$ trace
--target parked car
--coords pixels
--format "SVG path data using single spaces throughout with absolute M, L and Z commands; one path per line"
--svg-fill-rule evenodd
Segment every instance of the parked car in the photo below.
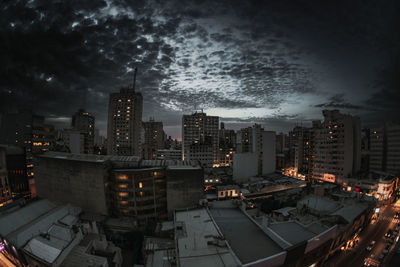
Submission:
M 376 242 L 377 241 L 371 241 L 371 242 L 366 248 L 367 251 L 371 251 Z

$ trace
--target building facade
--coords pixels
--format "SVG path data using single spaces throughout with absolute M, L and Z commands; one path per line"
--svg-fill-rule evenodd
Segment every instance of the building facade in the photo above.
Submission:
M 135 92 L 135 80 L 132 88 L 122 88 L 119 93 L 111 93 L 109 98 L 108 115 L 107 142 L 107 154 L 112 155 L 141 156 L 142 152 L 141 145 L 142 117 L 143 101 L 142 94 L 138 92 Z M 136 76 L 136 69 L 135 71 L 135 78 Z
M 183 160 L 200 160 L 201 163 L 205 170 L 210 170 L 218 160 L 218 144 L 219 140 L 218 136 L 219 121 L 219 117 L 215 116 L 207 116 L 206 113 L 201 112 L 201 113 L 196 112 L 190 115 L 183 115 L 182 122 L 182 156 Z
M 151 119 L 151 120 L 147 122 L 143 122 L 144 136 L 144 141 L 142 147 L 143 151 L 142 155 L 144 159 L 156 159 L 157 155 L 157 150 L 162 149 L 164 148 L 165 144 L 165 134 L 163 128 L 163 123 L 161 122 L 157 122 Z
M 84 153 L 87 154 L 93 154 L 94 147 L 95 127 L 95 117 L 90 113 L 82 109 L 79 110 L 79 111 L 75 113 L 72 117 L 72 121 L 71 125 L 74 130 L 77 130 L 81 132 L 84 136 Z
M 385 124 L 377 128 L 371 130 L 370 137 L 369 165 L 370 171 L 381 171 L 396 175 L 400 175 L 400 125 L 392 124 Z
M 342 114 L 337 110 L 323 110 L 324 120 L 319 128 L 314 129 L 315 133 L 315 160 L 313 168 L 313 179 L 322 180 L 334 183 L 342 183 L 344 178 L 350 177 L 355 174 L 360 170 L 361 160 L 361 135 L 360 118 L 349 115 Z

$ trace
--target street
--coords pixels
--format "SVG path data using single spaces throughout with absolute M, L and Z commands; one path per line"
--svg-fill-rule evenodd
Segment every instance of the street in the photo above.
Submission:
M 390 229 L 394 229 L 398 220 L 394 219 L 395 212 L 400 210 L 392 204 L 385 206 L 381 207 L 379 218 L 374 224 L 371 224 L 362 231 L 359 236 L 359 244 L 352 249 L 345 251 L 341 252 L 338 254 L 334 255 L 325 262 L 324 266 L 330 267 L 337 266 L 363 266 L 365 259 L 374 254 L 375 259 L 378 259 L 385 247 L 388 239 L 384 236 L 386 232 Z M 366 250 L 367 246 L 372 242 L 370 241 L 376 241 L 376 243 L 373 247 L 371 251 Z M 386 256 L 383 261 L 383 263 L 386 259 Z
M 0 266 L 9 267 L 15 267 L 15 265 L 11 262 L 0 252 Z

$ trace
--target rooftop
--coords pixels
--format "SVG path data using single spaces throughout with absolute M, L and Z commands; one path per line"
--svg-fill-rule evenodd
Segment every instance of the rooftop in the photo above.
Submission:
M 235 207 L 221 206 L 217 205 L 210 208 L 210 212 L 222 233 L 237 256 L 243 264 L 249 263 L 275 255 L 283 251 L 283 249 L 273 240 L 254 222 L 245 214 L 240 209 Z M 229 201 L 223 201 L 226 203 L 232 203 Z
M 295 245 L 301 242 L 309 240 L 315 236 L 323 232 L 329 228 L 318 223 L 314 223 L 307 227 L 298 223 L 294 221 L 288 221 L 284 222 L 273 223 L 268 226 L 270 228 L 280 236 L 291 244 Z
M 199 209 L 178 211 L 175 212 L 175 219 L 177 227 L 176 233 L 177 245 L 177 257 L 181 266 L 197 266 L 201 267 L 208 266 L 238 266 L 240 265 L 233 253 L 229 248 L 224 240 L 222 235 L 218 230 L 206 208 Z

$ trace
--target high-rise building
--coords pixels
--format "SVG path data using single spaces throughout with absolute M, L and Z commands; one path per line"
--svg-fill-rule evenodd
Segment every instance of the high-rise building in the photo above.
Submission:
M 221 126 L 219 132 L 219 142 L 218 157 L 218 161 L 217 165 L 222 166 L 231 166 L 233 162 L 233 155 L 236 151 L 236 134 L 234 130 L 225 129 L 225 126 L 223 122 L 221 122 Z
M 310 178 L 312 174 L 312 170 L 313 140 L 313 129 L 304 127 L 296 126 L 293 130 L 289 132 L 289 145 L 288 164 L 289 168 L 292 172 L 289 174 L 295 177 Z
M 324 119 L 319 128 L 314 129 L 315 135 L 314 153 L 315 157 L 313 169 L 313 178 L 316 179 L 341 184 L 344 178 L 350 177 L 355 174 L 360 170 L 361 160 L 361 129 L 359 117 L 355 117 L 350 115 L 340 113 L 338 110 L 323 110 Z
M 259 175 L 263 174 L 262 168 L 263 154 L 263 144 L 262 140 L 263 138 L 262 134 L 265 130 L 258 124 L 254 124 L 253 126 L 245 128 L 240 129 L 237 133 L 237 153 L 257 153 L 257 158 L 258 164 L 257 162 L 258 169 L 257 173 Z
M 201 113 L 196 112 L 190 115 L 183 115 L 182 122 L 182 156 L 184 160 L 199 160 L 203 167 L 208 171 L 213 167 L 213 164 L 217 164 L 218 160 L 218 144 L 219 140 L 218 135 L 219 121 L 219 117 L 215 116 L 207 116 L 206 113 L 201 112 Z
M 82 109 L 81 109 L 75 113 L 72 118 L 72 123 L 71 125 L 74 130 L 77 130 L 82 132 L 84 136 L 84 153 L 87 154 L 93 154 L 94 147 L 95 127 L 95 117 L 90 113 Z
M 163 123 L 161 122 L 154 121 L 154 119 L 149 119 L 151 120 L 147 122 L 143 122 L 144 133 L 143 152 L 143 158 L 146 159 L 156 159 L 157 155 L 157 150 L 162 149 L 164 148 L 165 144 L 165 136 L 163 128 Z
M 136 74 L 137 70 L 135 69 L 134 81 L 132 88 L 122 88 L 119 93 L 111 93 L 109 101 L 108 114 L 107 143 L 107 153 L 110 155 L 122 155 L 141 156 L 142 152 L 141 147 L 142 115 L 143 101 L 142 94 L 135 91 Z
M 386 123 L 379 127 L 371 130 L 370 135 L 370 152 L 369 156 L 370 158 L 369 165 L 370 171 L 381 171 L 396 175 L 400 175 L 400 125 Z

